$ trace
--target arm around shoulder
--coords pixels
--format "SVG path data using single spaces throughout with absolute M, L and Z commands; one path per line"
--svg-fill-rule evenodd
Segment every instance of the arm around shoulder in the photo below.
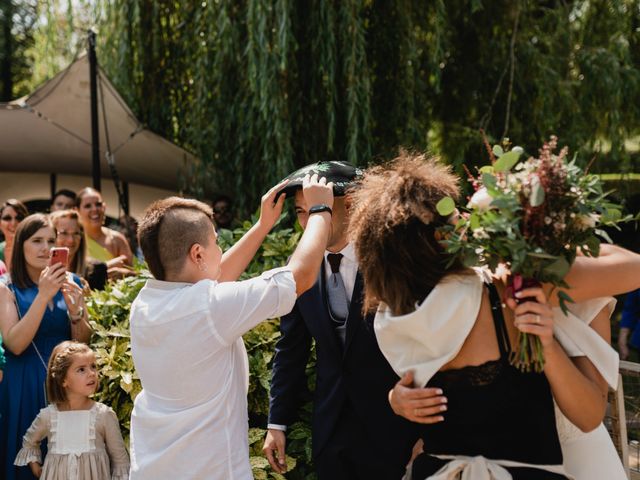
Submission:
M 565 279 L 569 287 L 568 293 L 574 301 L 578 302 L 593 298 L 618 295 L 640 288 L 640 277 L 637 273 L 640 269 L 640 255 L 615 245 L 602 244 L 599 257 L 578 256 L 575 261 Z M 553 303 L 557 304 L 557 297 L 555 294 L 552 299 Z

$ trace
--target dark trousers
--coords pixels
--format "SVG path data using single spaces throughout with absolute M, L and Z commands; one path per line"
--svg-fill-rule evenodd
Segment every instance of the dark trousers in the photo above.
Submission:
M 405 473 L 410 452 L 400 456 L 397 452 L 386 452 L 373 448 L 372 444 L 382 444 L 393 445 L 394 438 L 382 438 L 382 433 L 377 439 L 372 439 L 370 433 L 372 424 L 368 430 L 352 408 L 347 402 L 342 411 L 333 433 L 327 443 L 314 461 L 319 480 L 400 480 Z M 373 425 L 375 431 L 375 419 Z

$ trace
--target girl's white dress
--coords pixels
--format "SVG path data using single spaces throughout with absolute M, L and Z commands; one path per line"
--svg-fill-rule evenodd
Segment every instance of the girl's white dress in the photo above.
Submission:
M 24 466 L 32 462 L 43 463 L 40 445 L 45 436 L 48 440 L 48 452 L 45 459 L 40 480 L 127 480 L 129 475 L 129 457 L 123 441 L 117 417 L 111 408 L 96 401 L 90 410 L 70 411 L 60 411 L 54 404 L 42 409 L 23 438 L 23 446 L 16 456 L 15 465 Z

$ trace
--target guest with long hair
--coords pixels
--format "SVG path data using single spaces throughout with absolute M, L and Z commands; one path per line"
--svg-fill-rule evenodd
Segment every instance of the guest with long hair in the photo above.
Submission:
M 6 364 L 4 370 L 4 380 L 0 385 L 0 477 L 7 480 L 35 479 L 28 467 L 14 467 L 13 462 L 22 442 L 23 436 L 40 410 L 47 405 L 44 389 L 48 359 L 54 347 L 63 340 L 75 339 L 84 342 L 90 341 L 91 329 L 88 323 L 80 279 L 75 275 L 67 273 L 64 264 L 49 265 L 50 250 L 55 244 L 55 233 L 50 218 L 43 214 L 35 214 L 25 218 L 20 224 L 16 232 L 9 275 L 5 275 L 0 283 L 0 331 L 6 352 Z
M 66 247 L 69 249 L 68 270 L 82 277 L 85 273 L 86 265 L 86 241 L 83 228 L 77 211 L 68 209 L 52 212 L 50 216 L 56 235 L 56 247 Z
M 10 267 L 12 253 L 15 235 L 19 223 L 28 215 L 28 211 L 25 205 L 17 199 L 10 199 L 0 206 L 0 230 L 4 237 L 4 241 L 0 243 L 0 261 L 4 261 L 7 267 Z
M 88 186 L 77 193 L 76 206 L 80 220 L 85 232 L 88 259 L 106 263 L 108 272 L 109 278 L 119 278 L 132 273 L 131 269 L 133 258 L 133 253 L 124 235 L 117 231 L 104 226 L 106 215 L 106 205 L 100 192 Z

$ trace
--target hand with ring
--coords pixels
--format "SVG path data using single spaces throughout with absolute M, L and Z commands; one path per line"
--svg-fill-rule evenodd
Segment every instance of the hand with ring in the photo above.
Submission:
M 508 298 L 506 304 L 514 311 L 515 317 L 514 324 L 521 332 L 538 336 L 544 349 L 553 344 L 554 340 L 553 333 L 553 312 L 549 304 L 546 296 L 544 292 L 540 287 L 523 289 L 515 295 L 520 298 L 532 297 L 536 301 L 526 301 L 519 304 L 512 298 Z

